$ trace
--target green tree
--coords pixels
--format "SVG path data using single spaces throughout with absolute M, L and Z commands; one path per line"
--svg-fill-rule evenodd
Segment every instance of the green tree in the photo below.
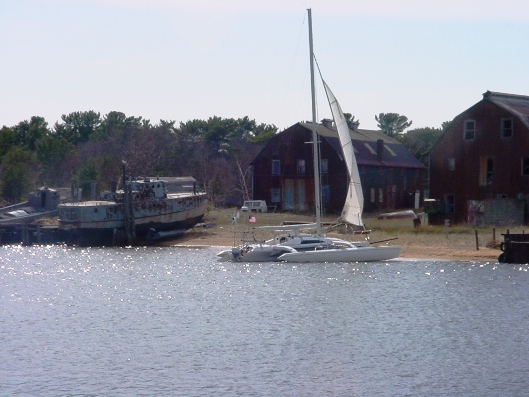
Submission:
M 359 120 L 355 120 L 355 116 L 350 113 L 343 113 L 344 116 L 348 124 L 357 123 L 359 124 L 360 122 Z
M 92 111 L 88 111 L 86 112 L 74 112 L 67 115 L 62 115 L 62 124 L 56 123 L 54 127 L 56 135 L 65 139 L 69 142 L 75 145 L 81 142 L 87 142 L 101 127 L 101 119 L 99 113 Z
M 247 141 L 251 143 L 261 145 L 267 143 L 271 138 L 277 134 L 277 127 L 272 124 L 265 124 L 263 123 L 258 125 L 254 123 L 254 129 L 250 131 L 250 133 L 247 137 Z
M 446 121 L 442 123 L 441 128 L 443 131 L 443 132 L 447 130 L 447 128 L 451 125 L 452 121 Z
M 21 145 L 27 148 L 31 151 L 36 150 L 36 142 L 41 138 L 49 134 L 50 132 L 47 127 L 47 123 L 44 118 L 36 116 L 32 116 L 29 122 L 26 120 L 21 122 L 12 129 L 14 129 L 17 142 L 17 144 Z
M 16 134 L 13 128 L 11 128 L 4 126 L 0 131 L 0 161 L 4 155 L 16 144 L 17 140 Z
M 425 128 L 419 128 L 407 131 L 406 133 L 399 135 L 399 139 L 415 156 L 421 162 L 426 165 L 428 161 L 429 152 L 443 133 L 443 130 L 439 128 L 433 128 L 427 127 Z
M 181 155 L 175 160 L 181 170 L 187 170 L 187 174 L 197 177 L 206 188 L 211 201 L 220 204 L 234 199 L 248 198 L 250 183 L 249 167 L 252 160 L 265 143 L 276 134 L 277 129 L 274 125 L 264 124 L 259 124 L 247 117 L 236 119 L 232 118 L 226 119 L 214 116 L 206 120 L 192 120 L 181 124 L 177 132 L 178 139 L 175 148 Z M 224 182 L 220 185 L 218 181 Z M 197 157 L 196 153 L 201 153 Z
M 101 123 L 101 138 L 105 139 L 115 134 L 120 134 L 125 141 L 133 132 L 138 130 L 145 126 L 149 126 L 149 120 L 143 120 L 142 117 L 127 117 L 123 112 L 113 111 L 107 114 L 103 119 Z
M 82 168 L 77 174 L 78 186 L 82 187 L 82 196 L 86 199 L 90 198 L 91 188 L 91 181 L 97 181 L 98 174 L 96 165 L 92 163 L 89 163 Z
M 241 138 L 252 144 L 260 144 L 265 143 L 273 136 L 277 133 L 277 127 L 269 124 L 257 124 L 254 120 L 250 120 L 247 116 L 237 119 L 230 118 L 225 119 L 215 116 L 206 120 L 192 120 L 185 123 L 180 123 L 179 131 L 181 138 L 189 142 L 203 142 L 215 151 L 219 153 L 224 153 L 229 152 L 230 142 L 241 140 Z
M 19 146 L 14 146 L 5 155 L 2 162 L 2 171 L 0 181 L 0 190 L 3 197 L 13 202 L 20 201 L 34 186 L 36 177 L 38 173 L 34 156 L 30 151 L 23 147 Z
M 59 186 L 65 182 L 63 178 L 70 176 L 61 170 L 61 166 L 63 161 L 70 153 L 74 151 L 74 146 L 64 138 L 51 135 L 47 135 L 36 142 L 36 157 L 43 171 L 43 180 L 44 184 L 54 186 Z
M 407 128 L 408 128 L 412 125 L 412 121 L 408 121 L 408 117 L 394 113 L 380 113 L 377 117 L 375 114 L 375 118 L 381 131 L 387 135 L 391 137 L 396 137 L 400 134 Z

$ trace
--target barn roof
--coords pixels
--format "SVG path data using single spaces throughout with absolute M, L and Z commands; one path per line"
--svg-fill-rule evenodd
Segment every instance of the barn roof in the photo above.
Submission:
M 529 129 L 529 96 L 511 94 L 487 91 L 483 94 L 483 100 L 488 100 L 502 108 L 506 110 L 514 116 L 518 117 L 523 124 Z
M 425 167 L 403 144 L 385 134 L 380 131 L 373 130 L 357 129 L 353 130 L 349 130 L 351 137 L 357 162 L 360 165 L 395 167 L 424 169 Z M 341 155 L 341 146 L 336 129 L 327 127 L 322 124 L 316 124 L 316 130 L 320 137 L 325 140 Z M 379 159 L 377 151 L 377 141 L 383 140 L 384 145 L 382 159 Z M 312 131 L 312 123 L 298 123 L 305 129 Z

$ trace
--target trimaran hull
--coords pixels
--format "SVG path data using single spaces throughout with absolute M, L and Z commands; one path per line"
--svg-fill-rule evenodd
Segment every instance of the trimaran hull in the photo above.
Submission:
M 311 262 L 315 263 L 326 262 L 368 262 L 389 260 L 400 256 L 400 246 L 373 246 L 363 247 L 358 247 L 316 250 L 312 251 L 286 253 L 278 257 L 278 261 L 295 262 Z

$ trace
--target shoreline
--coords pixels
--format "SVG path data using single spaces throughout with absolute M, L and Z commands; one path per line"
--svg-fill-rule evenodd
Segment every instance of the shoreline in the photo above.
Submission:
M 401 246 L 401 254 L 398 258 L 413 259 L 420 259 L 466 261 L 487 261 L 498 262 L 498 257 L 501 253 L 500 249 L 491 248 L 487 246 L 479 246 L 479 251 L 474 244 L 468 242 L 468 237 L 463 243 L 461 236 L 450 237 L 441 235 L 419 236 L 406 233 L 397 237 L 393 244 Z M 195 228 L 188 231 L 178 239 L 160 242 L 158 245 L 168 247 L 232 247 L 234 244 L 233 231 L 228 228 L 218 227 L 213 227 L 209 228 Z M 327 235 L 348 239 L 346 235 L 332 233 Z

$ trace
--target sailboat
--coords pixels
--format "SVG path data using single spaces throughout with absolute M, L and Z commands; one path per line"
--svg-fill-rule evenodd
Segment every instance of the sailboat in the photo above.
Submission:
M 347 123 L 339 104 L 329 87 L 322 79 L 338 133 L 348 172 L 348 192 L 341 216 L 342 220 L 350 224 L 363 228 L 362 214 L 363 210 L 363 193 L 354 151 Z M 400 246 L 391 245 L 375 246 L 365 242 L 357 243 L 342 244 L 338 247 L 318 249 L 304 251 L 288 252 L 278 256 L 277 260 L 292 262 L 355 262 L 388 260 L 400 256 Z M 314 58 L 312 36 L 312 24 L 311 9 L 308 9 L 309 37 L 311 81 L 312 107 L 312 134 L 313 144 L 316 214 L 317 232 L 320 236 L 321 214 L 318 138 L 316 130 L 316 110 L 314 68 Z
M 242 244 L 223 250 L 217 254 L 219 261 L 252 262 L 274 262 L 278 261 L 278 257 L 286 253 L 292 253 L 309 250 L 322 249 L 339 246 L 337 244 L 348 244 L 348 242 L 335 238 L 320 236 L 304 232 L 304 230 L 316 228 L 316 223 L 304 224 L 280 226 L 266 226 L 256 227 L 253 229 L 263 231 L 270 230 L 275 233 L 273 238 L 263 241 L 256 241 L 256 239 L 242 239 Z

